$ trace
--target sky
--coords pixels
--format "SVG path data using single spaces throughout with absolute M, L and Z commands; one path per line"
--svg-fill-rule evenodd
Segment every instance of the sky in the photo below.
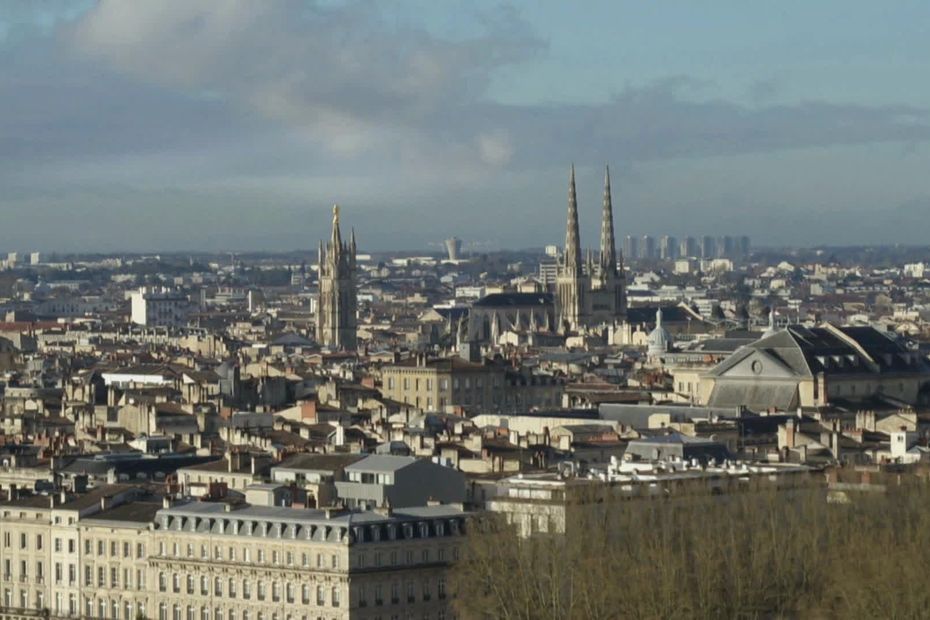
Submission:
M 583 245 L 597 245 L 604 166 L 610 164 L 617 235 L 749 234 L 757 247 L 929 242 L 930 203 L 930 4 L 924 0 L 874 1 L 617 0 L 489 2 L 484 0 L 139 0 L 0 0 L 0 250 L 90 252 L 312 250 L 328 233 L 332 203 L 340 203 L 344 226 L 355 226 L 362 250 L 435 248 L 453 234 L 475 248 L 524 248 L 564 242 L 569 166 L 576 165 Z

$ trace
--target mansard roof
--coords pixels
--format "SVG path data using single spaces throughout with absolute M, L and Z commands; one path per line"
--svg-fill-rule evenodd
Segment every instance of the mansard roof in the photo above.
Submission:
M 915 372 L 930 373 L 930 368 L 918 353 L 910 351 L 899 342 L 871 327 L 838 327 L 828 324 L 821 327 L 810 328 L 800 325 L 791 325 L 771 335 L 760 339 L 736 351 L 711 371 L 711 376 L 722 376 L 753 355 L 762 354 L 777 361 L 794 375 L 800 377 L 811 377 L 822 372 L 833 374 L 879 373 L 894 372 Z

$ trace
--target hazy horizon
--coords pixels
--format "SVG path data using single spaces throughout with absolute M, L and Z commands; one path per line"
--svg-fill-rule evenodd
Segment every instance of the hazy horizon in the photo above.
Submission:
M 930 40 L 926 34 L 930 5 L 912 0 L 888 5 L 861 1 L 781 2 L 777 4 L 595 1 L 578 5 L 540 0 L 526 3 L 329 0 L 115 2 L 11 0 L 0 12 L 0 250 L 80 252 L 311 251 L 328 232 L 332 203 L 342 204 L 344 227 L 355 226 L 363 250 L 423 249 L 450 236 L 505 248 L 563 244 L 569 165 L 577 166 L 582 243 L 596 247 L 604 165 L 610 164 L 618 244 L 625 235 L 750 235 L 754 246 L 797 247 L 926 243 L 930 205 L 930 121 Z

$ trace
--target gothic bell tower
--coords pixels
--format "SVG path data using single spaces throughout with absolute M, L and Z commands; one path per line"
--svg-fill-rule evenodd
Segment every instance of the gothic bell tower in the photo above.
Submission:
M 339 208 L 337 204 L 333 208 L 332 232 L 330 240 L 325 244 L 321 241 L 319 248 L 319 294 L 317 307 L 316 338 L 321 345 L 332 350 L 355 350 L 357 346 L 357 294 L 355 278 L 356 264 L 356 242 L 354 229 L 348 242 L 342 241 L 339 218 Z

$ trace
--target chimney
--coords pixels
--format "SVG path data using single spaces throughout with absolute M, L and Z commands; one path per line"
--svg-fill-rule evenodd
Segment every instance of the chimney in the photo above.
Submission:
M 172 507 L 172 499 L 169 495 L 165 495 L 163 498 L 163 509 L 168 509 Z

